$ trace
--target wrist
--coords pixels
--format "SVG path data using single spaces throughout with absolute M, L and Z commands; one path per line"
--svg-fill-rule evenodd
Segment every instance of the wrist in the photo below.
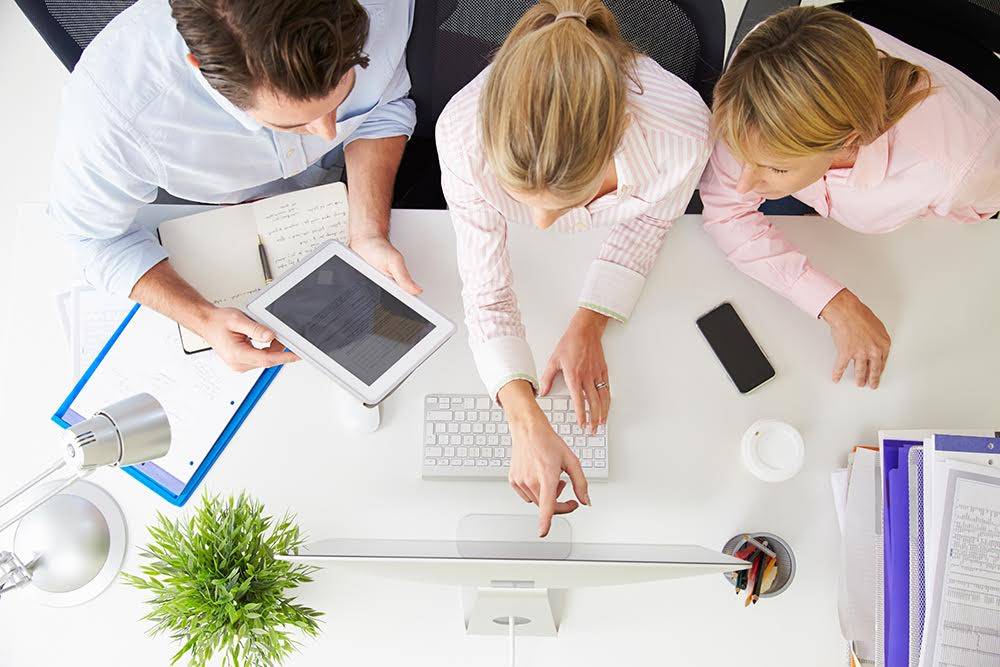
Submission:
M 848 302 L 854 295 L 848 290 L 844 288 L 837 293 L 823 308 L 818 316 L 829 324 L 832 324 L 842 319 Z
M 573 324 L 595 331 L 598 335 L 602 335 L 605 330 L 610 319 L 610 317 L 596 311 L 583 307 L 579 307 L 573 317 Z
M 544 419 L 544 415 L 537 403 L 533 386 L 527 380 L 513 380 L 502 387 L 498 393 L 498 398 L 504 410 L 508 422 L 513 428 L 520 429 L 527 428 L 533 425 L 539 418 Z

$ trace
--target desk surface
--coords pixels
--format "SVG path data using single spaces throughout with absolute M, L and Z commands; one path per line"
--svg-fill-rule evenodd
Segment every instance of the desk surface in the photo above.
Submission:
M 937 221 L 917 222 L 889 236 L 865 237 L 816 218 L 778 219 L 788 236 L 853 289 L 886 321 L 895 345 L 881 388 L 875 392 L 829 381 L 834 352 L 826 326 L 731 268 L 690 215 L 673 228 L 630 325 L 609 327 L 605 347 L 616 393 L 610 425 L 612 479 L 592 486 L 593 506 L 570 515 L 576 539 L 591 542 L 695 543 L 717 548 L 740 530 L 766 530 L 787 538 L 797 555 L 798 574 L 788 593 L 745 611 L 721 578 L 709 577 L 633 586 L 570 591 L 558 640 L 523 638 L 518 664 L 718 665 L 731 663 L 739 646 L 741 665 L 843 665 L 835 598 L 839 544 L 828 476 L 855 443 L 873 441 L 880 427 L 988 428 L 1000 423 L 996 386 L 1000 371 L 997 251 L 1000 225 L 961 226 Z M 382 430 L 370 437 L 343 434 L 330 419 L 328 381 L 302 362 L 285 368 L 206 481 L 212 492 L 252 491 L 277 515 L 290 508 L 311 537 L 452 538 L 459 518 L 469 512 L 523 513 L 525 506 L 502 482 L 422 482 L 418 435 L 422 397 L 426 392 L 481 392 L 463 329 L 385 403 Z M 505 640 L 464 636 L 458 590 L 326 572 L 299 593 L 301 601 L 326 612 L 323 634 L 289 662 L 293 665 L 481 665 L 502 663 Z M 47 420 L 71 383 L 69 357 L 50 295 L 70 280 L 70 262 L 39 206 L 22 207 L 16 231 L 13 275 L 24 277 L 8 305 L 12 348 L 0 362 L 0 384 L 11 383 L 0 410 L 1 423 L 14 426 L 0 471 L 0 490 L 12 487 L 54 457 L 55 426 Z M 144 654 L 146 664 L 166 664 L 174 649 L 166 638 L 145 638 L 143 594 L 119 584 L 80 609 L 45 609 L 13 595 L 0 603 L 0 627 L 21 629 L 0 639 L 0 665 L 85 663 L 123 665 Z M 572 312 L 577 291 L 604 231 L 569 236 L 518 227 L 511 230 L 512 265 L 531 344 L 542 366 Z M 451 226 L 443 212 L 395 212 L 392 240 L 403 250 L 430 303 L 458 322 L 462 319 Z M 733 302 L 777 369 L 777 379 L 747 397 L 737 394 L 695 327 L 695 318 L 726 299 Z M 744 428 L 761 416 L 787 420 L 803 433 L 807 452 L 804 470 L 789 482 L 771 485 L 756 480 L 740 466 L 738 443 Z M 156 511 L 179 514 L 128 477 L 107 469 L 94 476 L 125 508 L 133 541 L 125 569 L 137 569 L 136 552 Z

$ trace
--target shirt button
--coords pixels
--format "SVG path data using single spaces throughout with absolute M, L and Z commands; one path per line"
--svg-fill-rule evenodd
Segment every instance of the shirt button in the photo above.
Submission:
M 286 152 L 286 157 L 288 158 L 292 158 L 295 154 L 295 149 L 288 149 Z

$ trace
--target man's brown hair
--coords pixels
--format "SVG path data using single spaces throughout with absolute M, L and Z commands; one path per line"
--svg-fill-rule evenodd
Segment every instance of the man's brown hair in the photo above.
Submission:
M 246 108 L 253 106 L 255 94 L 260 90 L 268 90 L 279 96 L 298 101 L 318 99 L 327 96 L 354 66 L 367 67 L 369 61 L 363 50 L 369 30 L 369 16 L 357 0 L 170 0 L 173 18 L 189 50 L 199 60 L 200 70 L 210 84 L 237 107 Z

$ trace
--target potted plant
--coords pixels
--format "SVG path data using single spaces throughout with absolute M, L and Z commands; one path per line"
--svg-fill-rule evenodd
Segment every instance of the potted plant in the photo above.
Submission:
M 149 529 L 151 541 L 140 554 L 149 561 L 140 568 L 142 576 L 123 574 L 127 584 L 154 594 L 147 602 L 153 609 L 143 618 L 154 622 L 151 635 L 167 634 L 181 646 L 172 659 L 172 665 L 186 656 L 192 665 L 203 666 L 218 652 L 225 667 L 253 667 L 279 664 L 296 649 L 295 630 L 314 638 L 318 633 L 321 613 L 296 603 L 289 593 L 302 583 L 309 582 L 317 568 L 275 559 L 276 554 L 295 553 L 305 540 L 289 514 L 277 521 L 266 515 L 262 504 L 243 493 L 225 500 L 205 494 L 199 506 L 187 521 L 173 521 L 159 513 L 156 524 Z

